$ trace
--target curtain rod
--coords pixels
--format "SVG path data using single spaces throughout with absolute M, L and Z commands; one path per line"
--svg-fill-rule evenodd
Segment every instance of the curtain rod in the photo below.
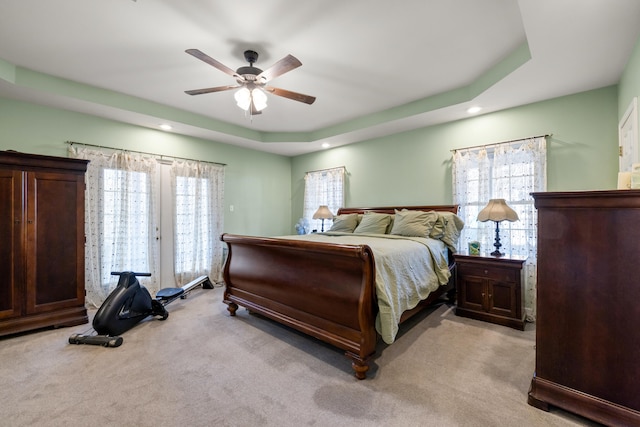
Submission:
M 140 151 L 110 147 L 99 145 L 85 143 L 81 143 L 72 141 L 66 141 L 67 144 L 72 145 L 79 145 L 98 148 L 107 149 L 117 151 L 122 151 L 135 153 L 153 156 L 161 158 L 159 160 L 166 159 L 183 160 L 192 161 L 196 161 L 204 163 L 208 163 L 217 165 L 226 166 L 227 164 L 216 162 L 201 160 L 172 156 L 163 155 L 159 154 Z
M 519 141 L 523 141 L 528 139 L 532 139 L 542 137 L 549 137 L 553 135 L 551 134 L 545 134 L 543 135 L 539 135 L 522 138 L 514 139 L 506 141 L 499 142 L 474 146 L 455 149 L 451 149 L 450 152 L 455 153 L 456 151 L 472 149 L 478 148 L 489 147 L 497 145 L 510 143 Z
M 323 169 L 309 171 L 305 172 L 305 175 L 310 173 L 326 171 L 333 169 L 337 169 L 341 168 L 345 170 L 346 172 L 346 167 L 344 166 L 337 166 L 339 167 L 335 167 Z

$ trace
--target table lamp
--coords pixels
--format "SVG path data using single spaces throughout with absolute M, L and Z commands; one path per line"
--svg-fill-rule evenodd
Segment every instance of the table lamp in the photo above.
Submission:
M 312 218 L 315 219 L 321 219 L 322 221 L 322 225 L 321 232 L 324 232 L 324 220 L 333 218 L 334 216 L 330 210 L 329 210 L 327 205 L 320 205 L 318 209 L 314 214 Z
M 506 220 L 512 222 L 519 220 L 517 213 L 507 205 L 505 199 L 492 199 L 488 202 L 487 206 L 478 213 L 477 220 L 482 222 L 493 221 L 496 223 L 495 238 L 495 251 L 491 253 L 492 256 L 499 257 L 503 256 L 504 254 L 500 252 L 501 242 L 500 244 L 499 229 L 499 222 Z

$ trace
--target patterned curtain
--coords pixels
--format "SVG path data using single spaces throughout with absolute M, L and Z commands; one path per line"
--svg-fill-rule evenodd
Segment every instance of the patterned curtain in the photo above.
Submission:
M 90 160 L 86 176 L 85 229 L 86 238 L 85 257 L 85 275 L 86 299 L 88 303 L 98 308 L 117 284 L 118 277 L 109 274 L 113 271 L 151 272 L 151 277 L 139 277 L 140 282 L 146 286 L 153 295 L 160 288 L 156 279 L 158 262 L 157 227 L 156 219 L 157 203 L 153 182 L 155 176 L 157 163 L 154 158 L 142 154 L 119 151 L 108 152 L 89 148 L 70 146 L 69 150 L 71 157 Z
M 495 238 L 495 222 L 482 223 L 477 221 L 478 212 L 493 198 L 504 198 L 508 205 L 518 213 L 519 220 L 515 222 L 500 222 L 501 251 L 507 254 L 528 257 L 524 267 L 525 277 L 525 309 L 528 321 L 534 321 L 536 314 L 537 221 L 537 213 L 530 193 L 546 191 L 546 137 L 540 137 L 470 149 L 456 150 L 453 157 L 453 178 L 454 200 L 460 207 L 459 215 L 466 223 L 459 240 L 459 250 L 466 250 L 469 241 L 479 241 L 483 252 L 491 252 Z
M 303 218 L 309 222 L 310 226 L 310 230 L 321 230 L 321 220 L 312 218 L 314 214 L 320 205 L 327 205 L 330 211 L 336 216 L 338 209 L 344 206 L 344 187 L 345 167 L 339 167 L 337 168 L 327 169 L 318 171 L 308 172 L 305 175 L 305 182 L 304 203 Z M 326 231 L 332 224 L 332 220 L 325 220 L 324 227 Z
M 174 224 L 174 269 L 176 284 L 182 284 L 187 283 L 202 275 L 207 275 L 212 280 L 217 281 L 221 280 L 221 276 L 223 256 L 223 243 L 219 238 L 223 229 L 224 197 L 224 166 L 193 161 L 183 161 L 175 160 L 171 167 L 171 175 L 172 193 L 175 201 Z

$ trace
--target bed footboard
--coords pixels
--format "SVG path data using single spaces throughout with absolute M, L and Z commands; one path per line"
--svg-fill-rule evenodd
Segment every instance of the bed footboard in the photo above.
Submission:
M 228 246 L 228 255 L 223 272 L 225 284 L 224 300 L 231 315 L 241 306 L 319 339 L 345 351 L 346 356 L 352 360 L 352 366 L 358 379 L 364 379 L 369 368 L 369 360 L 375 351 L 376 343 L 375 319 L 377 312 L 377 305 L 375 301 L 375 268 L 372 250 L 366 245 L 347 245 L 223 234 L 221 238 Z

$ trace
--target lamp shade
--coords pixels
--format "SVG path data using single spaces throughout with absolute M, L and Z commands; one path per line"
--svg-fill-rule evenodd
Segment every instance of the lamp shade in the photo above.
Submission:
M 335 217 L 329 209 L 327 205 L 320 205 L 318 209 L 314 214 L 312 218 L 315 219 L 329 219 Z
M 512 222 L 519 220 L 517 213 L 507 205 L 505 199 L 492 199 L 488 202 L 487 206 L 478 213 L 477 220 L 483 222 L 490 221 L 494 221 L 498 222 L 506 220 Z

